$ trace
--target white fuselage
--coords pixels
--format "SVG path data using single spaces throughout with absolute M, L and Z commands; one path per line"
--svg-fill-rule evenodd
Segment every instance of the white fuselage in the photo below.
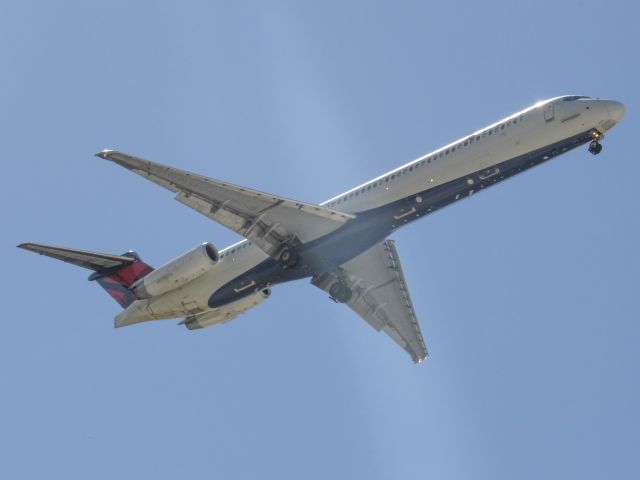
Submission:
M 573 96 L 575 97 L 560 97 L 540 102 L 387 173 L 332 198 L 322 204 L 333 209 L 355 214 L 383 206 L 404 198 L 416 196 L 416 201 L 420 201 L 419 193 L 502 163 L 509 160 L 590 130 L 596 130 L 603 134 L 617 123 L 624 110 L 620 103 Z M 267 255 L 248 241 L 244 240 L 220 251 L 220 261 L 211 270 L 184 286 L 160 296 L 135 302 L 116 318 L 116 327 L 145 320 L 178 317 L 212 311 L 207 303 L 212 293 L 267 259 Z

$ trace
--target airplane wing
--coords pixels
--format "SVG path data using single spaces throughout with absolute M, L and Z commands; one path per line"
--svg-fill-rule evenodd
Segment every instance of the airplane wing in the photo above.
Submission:
M 407 287 L 394 241 L 388 240 L 376 245 L 343 265 L 312 280 L 312 284 L 329 293 L 332 285 L 337 281 L 343 281 L 352 291 L 352 297 L 346 304 L 378 331 L 382 330 L 410 354 L 414 362 L 419 363 L 428 355 Z
M 73 264 L 78 266 L 96 271 L 100 271 L 117 267 L 128 265 L 135 262 L 135 258 L 124 256 L 119 256 L 81 250 L 63 247 L 58 247 L 47 245 L 31 243 L 22 243 L 18 247 Z
M 95 155 L 101 158 L 112 161 L 152 181 L 177 194 L 175 198 L 202 214 L 227 227 L 248 239 L 272 257 L 276 257 L 283 244 L 294 246 L 310 241 L 334 231 L 355 216 L 321 206 L 288 199 L 223 182 L 111 150 L 105 150 Z

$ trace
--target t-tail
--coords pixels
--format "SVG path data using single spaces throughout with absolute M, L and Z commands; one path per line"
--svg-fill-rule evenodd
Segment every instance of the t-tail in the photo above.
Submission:
M 73 264 L 94 271 L 89 277 L 90 281 L 96 281 L 125 309 L 137 299 L 131 288 L 133 284 L 153 271 L 152 267 L 143 262 L 136 252 L 128 252 L 120 256 L 68 248 L 31 243 L 22 243 L 18 247 Z

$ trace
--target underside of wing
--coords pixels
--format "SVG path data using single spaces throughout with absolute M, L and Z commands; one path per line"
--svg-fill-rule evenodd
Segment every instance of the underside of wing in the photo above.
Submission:
M 288 199 L 231 184 L 142 159 L 116 151 L 106 150 L 95 155 L 114 162 L 152 181 L 177 194 L 176 199 L 208 217 L 247 238 L 268 254 L 275 257 L 284 245 L 296 246 L 318 238 L 335 230 L 355 216 L 321 206 Z
M 405 280 L 395 244 L 391 239 L 376 245 L 352 260 L 331 271 L 327 272 L 312 280 L 313 284 L 330 293 L 333 285 L 339 284 L 347 287 L 351 298 L 344 298 L 346 304 L 378 331 L 382 330 L 410 354 L 414 362 L 420 363 L 428 355 Z
M 124 266 L 136 262 L 135 258 L 124 256 L 120 256 L 62 247 L 31 243 L 24 243 L 17 246 L 20 248 L 31 251 L 76 265 L 85 268 L 96 271 L 101 271 Z

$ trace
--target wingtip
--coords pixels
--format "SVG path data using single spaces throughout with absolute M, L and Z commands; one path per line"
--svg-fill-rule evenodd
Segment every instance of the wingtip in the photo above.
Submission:
M 15 247 L 28 251 L 29 251 L 40 254 L 42 254 L 42 253 L 38 251 L 37 247 L 41 245 L 39 244 L 38 244 L 30 242 L 26 242 L 19 244 Z
M 414 364 L 420 364 L 424 362 L 427 358 L 429 356 L 428 352 L 426 352 L 420 357 L 415 357 L 414 360 Z
M 95 156 L 106 160 L 109 160 L 109 156 L 113 153 L 115 152 L 115 150 L 109 149 L 105 149 L 101 151 L 96 153 Z

